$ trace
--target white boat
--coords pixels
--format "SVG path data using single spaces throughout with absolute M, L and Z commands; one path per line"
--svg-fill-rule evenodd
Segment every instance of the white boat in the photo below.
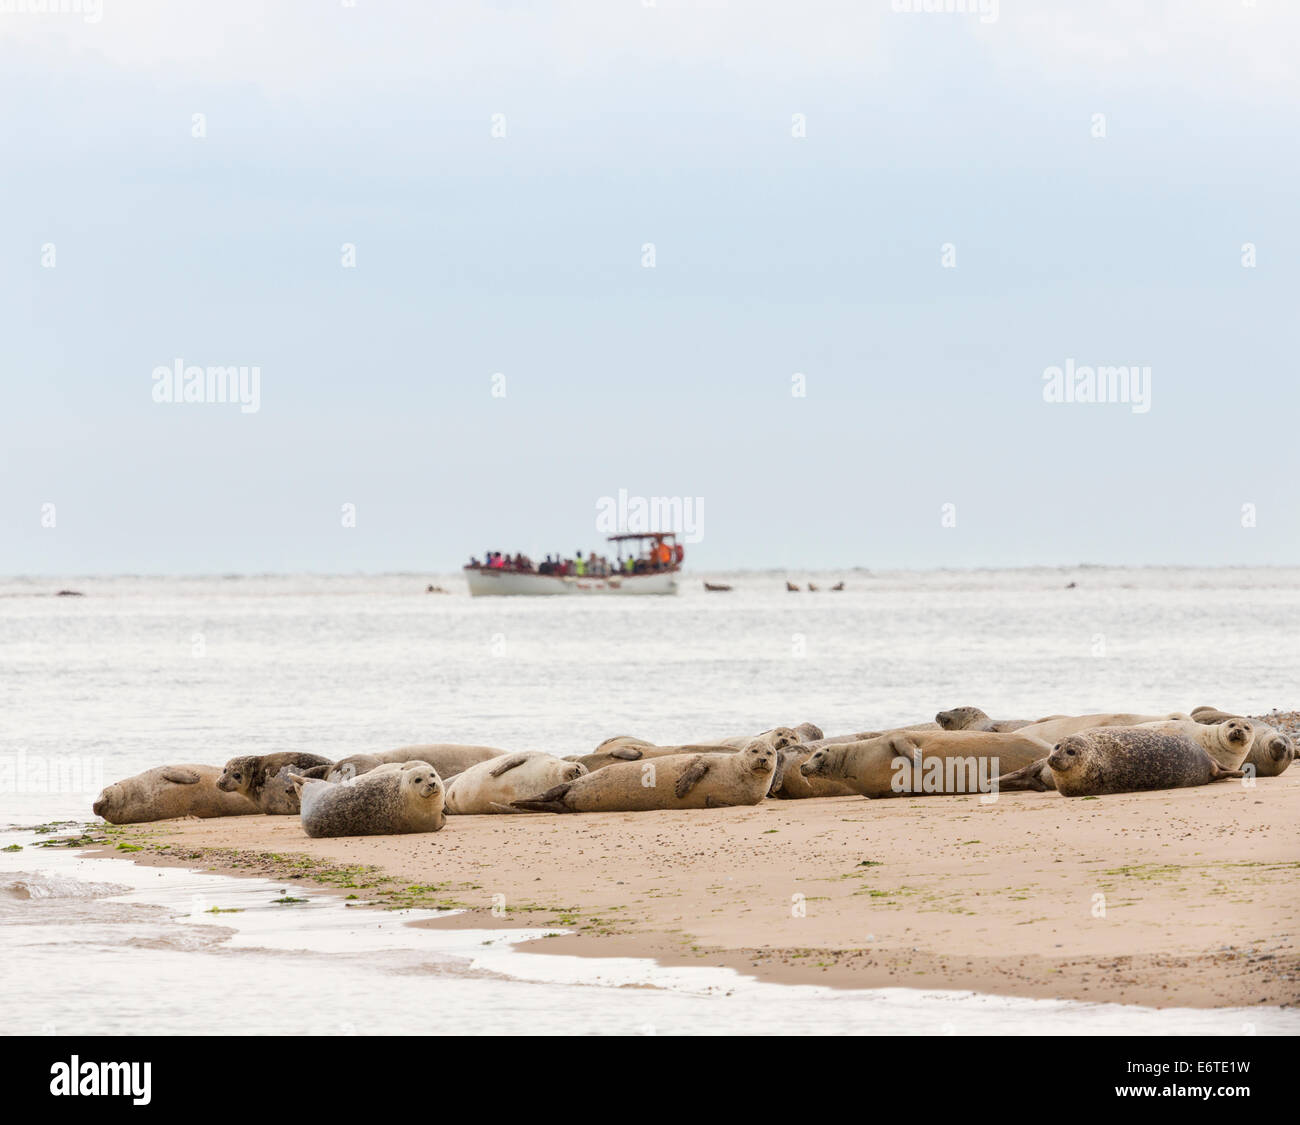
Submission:
M 677 593 L 681 559 L 684 553 L 675 543 L 674 533 L 625 533 L 609 537 L 610 541 L 651 540 L 652 544 L 641 560 L 648 563 L 662 547 L 667 547 L 671 562 L 652 564 L 655 568 L 629 571 L 618 569 L 607 574 L 539 573 L 536 569 L 524 570 L 471 563 L 464 568 L 471 596 L 644 595 L 671 595 Z

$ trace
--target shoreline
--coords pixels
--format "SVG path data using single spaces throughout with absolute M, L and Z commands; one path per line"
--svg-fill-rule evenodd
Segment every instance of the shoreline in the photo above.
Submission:
M 967 990 L 991 995 L 1188 1008 L 1291 1006 L 1300 1003 L 1300 897 L 1295 894 L 1300 848 L 1293 829 L 1300 807 L 1300 769 L 1246 787 L 1236 783 L 1076 800 L 1049 793 L 1003 793 L 990 805 L 973 796 L 814 799 L 708 811 L 453 817 L 435 834 L 327 839 L 306 838 L 296 817 L 255 816 L 92 827 L 71 846 L 135 862 L 308 882 L 366 906 L 461 908 L 465 914 L 411 924 L 449 928 L 569 930 L 568 934 L 515 943 L 519 953 L 650 958 L 662 965 L 729 968 L 766 982 L 856 989 Z

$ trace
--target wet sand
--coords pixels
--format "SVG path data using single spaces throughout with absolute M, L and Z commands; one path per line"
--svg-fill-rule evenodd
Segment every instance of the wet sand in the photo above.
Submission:
M 1006 793 L 985 805 L 978 796 L 774 801 L 747 808 L 675 812 L 455 817 L 437 834 L 320 840 L 306 838 L 296 817 L 245 817 L 111 828 L 107 853 L 140 861 L 301 880 L 335 888 L 359 904 L 465 907 L 470 913 L 426 924 L 574 931 L 518 947 L 532 955 L 647 956 L 663 963 L 730 967 L 768 981 L 859 988 L 967 989 L 1001 995 L 1189 1007 L 1293 1005 L 1300 1001 L 1300 839 L 1300 767 L 1278 777 L 1167 791 L 1068 800 L 1055 793 Z

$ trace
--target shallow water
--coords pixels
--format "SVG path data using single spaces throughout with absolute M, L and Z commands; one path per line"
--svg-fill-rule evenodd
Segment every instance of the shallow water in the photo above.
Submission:
M 262 879 L 237 879 L 41 849 L 39 858 L 27 851 L 0 854 L 0 923 L 6 949 L 0 960 L 0 986 L 6 999 L 0 1029 L 7 1033 L 393 1034 L 448 1033 L 724 1034 L 738 1030 L 778 1034 L 1013 1034 L 1130 1032 L 1136 1034 L 1293 1034 L 1300 1031 L 1300 1014 L 1279 1010 L 1162 1010 L 982 996 L 974 993 L 891 989 L 858 992 L 760 983 L 729 970 L 661 967 L 647 960 L 524 955 L 510 946 L 521 939 L 544 940 L 533 931 L 432 929 L 407 925 L 438 912 L 349 909 L 339 897 Z M 31 845 L 31 835 L 5 834 L 0 846 L 18 838 Z M 287 896 L 307 902 L 276 903 Z
M 438 739 L 577 753 L 618 732 L 677 742 L 809 719 L 834 732 L 928 718 L 939 708 L 974 702 L 999 718 L 1098 709 L 1164 710 L 1213 703 L 1250 712 L 1297 705 L 1300 570 L 1086 569 L 817 575 L 821 592 L 787 593 L 780 573 L 708 576 L 734 584 L 732 594 L 705 594 L 696 575 L 675 599 L 468 599 L 459 576 L 14 579 L 0 581 L 0 751 L 0 825 L 86 818 L 102 784 L 164 762 L 222 762 L 234 755 L 304 747 L 331 756 Z M 278 1031 L 782 1031 L 1086 1030 L 1179 1031 L 1297 1030 L 1293 1017 L 1273 1011 L 1178 1013 L 893 990 L 857 994 L 760 984 L 726 971 L 657 968 L 648 962 L 537 956 L 510 951 L 501 933 L 403 928 L 391 914 L 363 923 L 337 900 L 274 906 L 278 885 L 73 857 L 54 848 L 0 854 L 0 981 L 6 997 L 3 1030 Z M 194 895 L 215 905 L 240 904 L 244 913 L 214 916 L 190 909 Z M 84 591 L 83 599 L 51 596 L 63 587 Z M 429 580 L 455 592 L 424 595 Z

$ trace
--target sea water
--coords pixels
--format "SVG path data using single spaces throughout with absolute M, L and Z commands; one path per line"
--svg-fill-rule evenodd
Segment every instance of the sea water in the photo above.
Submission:
M 333 757 L 408 743 L 453 740 L 574 754 L 620 732 L 670 743 L 810 719 L 831 733 L 927 719 L 939 708 L 974 703 L 999 718 L 1111 708 L 1159 711 L 1208 703 L 1249 712 L 1296 707 L 1300 670 L 1292 640 L 1300 629 L 1300 570 L 1080 569 L 813 575 L 818 591 L 786 592 L 784 573 L 707 575 L 734 590 L 711 594 L 691 575 L 677 598 L 469 599 L 458 576 L 4 579 L 0 587 L 0 824 L 21 851 L 0 853 L 0 1030 L 68 1032 L 394 1033 L 399 1032 L 779 1032 L 1092 1031 L 1261 1033 L 1298 1030 L 1297 1017 L 1275 1009 L 1172 1011 L 900 989 L 849 991 L 761 983 L 724 969 L 668 968 L 634 959 L 529 956 L 512 947 L 527 934 L 405 926 L 428 913 L 349 909 L 339 897 L 261 880 L 231 879 L 32 847 L 41 837 L 18 828 L 56 820 L 90 820 L 93 796 L 105 783 L 169 761 L 220 764 L 233 755 L 303 748 Z M 452 592 L 425 594 L 430 581 Z

